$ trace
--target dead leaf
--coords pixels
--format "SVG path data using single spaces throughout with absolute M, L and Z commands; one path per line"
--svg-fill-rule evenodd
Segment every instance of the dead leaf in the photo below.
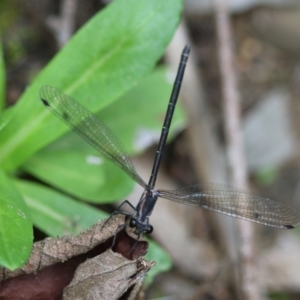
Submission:
M 63 289 L 72 281 L 72 287 L 68 288 L 70 292 L 75 284 L 72 280 L 75 272 L 80 264 L 84 264 L 81 268 L 85 269 L 85 264 L 89 264 L 95 257 L 95 269 L 96 273 L 89 273 L 86 271 L 85 285 L 91 287 L 93 291 L 100 288 L 106 284 L 112 286 L 116 284 L 116 278 L 127 278 L 132 273 L 131 277 L 122 286 L 119 291 L 127 289 L 135 284 L 133 279 L 138 277 L 148 268 L 138 269 L 134 269 L 134 265 L 138 265 L 141 263 L 139 259 L 147 252 L 148 243 L 145 241 L 139 241 L 131 253 L 130 250 L 137 241 L 132 238 L 123 230 L 118 232 L 115 244 L 111 251 L 106 251 L 111 247 L 114 235 L 120 227 L 125 222 L 124 217 L 119 215 L 112 218 L 104 228 L 103 226 L 104 220 L 100 221 L 89 229 L 76 236 L 66 236 L 55 238 L 46 238 L 45 240 L 35 243 L 30 257 L 27 263 L 21 268 L 12 271 L 4 268 L 0 268 L 0 300 L 27 299 L 39 299 L 43 300 L 62 299 Z M 115 261 L 115 255 L 123 256 L 124 262 L 124 267 L 121 263 L 118 268 L 114 263 L 111 267 L 107 263 Z M 115 276 L 105 276 L 105 270 L 110 267 L 115 272 Z M 91 299 L 89 298 L 77 298 L 80 299 Z M 111 257 L 107 257 L 108 253 Z M 105 298 L 112 300 L 113 298 Z
M 91 299 L 89 300 L 119 299 L 129 288 L 143 280 L 146 274 L 153 264 L 146 262 L 142 259 L 134 260 L 132 261 L 128 260 L 121 255 L 110 250 L 107 250 L 106 252 L 83 263 L 77 268 L 75 275 L 69 286 L 65 288 L 63 298 L 65 300 L 78 300 Z

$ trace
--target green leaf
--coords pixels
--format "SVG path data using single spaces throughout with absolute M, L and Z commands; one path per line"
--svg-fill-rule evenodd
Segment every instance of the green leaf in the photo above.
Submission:
M 147 239 L 149 243 L 149 246 L 148 251 L 145 257 L 146 260 L 152 261 L 156 261 L 156 266 L 152 267 L 148 274 L 148 275 L 145 280 L 145 285 L 150 285 L 155 277 L 157 275 L 162 272 L 165 272 L 170 270 L 172 266 L 172 261 L 170 257 L 167 252 L 163 249 L 156 243 L 153 241 L 149 239 Z
M 266 186 L 271 184 L 274 183 L 279 176 L 279 170 L 278 168 L 273 166 L 268 166 L 270 167 L 265 167 L 261 168 L 256 172 L 255 177 L 259 184 Z
M 15 182 L 18 188 L 22 193 L 27 204 L 31 211 L 32 218 L 35 226 L 50 236 L 60 236 L 68 234 L 77 234 L 95 224 L 99 220 L 107 217 L 107 214 L 88 205 L 73 200 L 73 199 L 52 190 L 52 189 L 39 185 L 39 184 L 21 180 L 16 180 Z
M 5 109 L 0 115 L 0 131 L 3 130 L 4 127 L 8 124 L 9 124 L 10 121 L 13 115 L 14 111 L 14 107 L 9 107 Z
M 0 43 L 0 112 L 2 111 L 5 105 L 5 81 L 6 83 L 5 76 L 5 67 L 2 48 L 1 40 Z
M 21 195 L 10 180 L 1 170 L 0 172 L 0 265 L 13 270 L 23 265 L 30 255 L 33 238 L 32 225 L 31 217 L 28 209 Z
M 271 300 L 289 300 L 289 296 L 283 292 L 279 293 L 281 292 L 276 292 L 278 293 L 272 293 L 268 295 L 268 298 Z
M 182 5 L 182 0 L 116 0 L 98 14 L 79 30 L 69 42 L 43 70 L 22 96 L 17 104 L 11 121 L 0 133 L 0 164 L 7 170 L 12 171 L 19 166 L 35 152 L 67 131 L 66 126 L 51 116 L 39 100 L 39 89 L 44 85 L 51 85 L 82 101 L 86 100 L 85 105 L 92 111 L 99 111 L 122 95 L 137 83 L 144 75 L 150 71 L 161 56 L 172 36 L 179 21 Z
M 91 153 L 76 151 L 76 146 L 72 149 L 66 150 L 51 151 L 47 150 L 41 151 L 28 160 L 28 162 L 25 166 L 26 171 L 44 181 L 74 196 L 97 203 L 105 203 L 114 201 L 123 197 L 129 194 L 133 187 L 134 182 L 121 170 L 110 162 L 98 156 Z

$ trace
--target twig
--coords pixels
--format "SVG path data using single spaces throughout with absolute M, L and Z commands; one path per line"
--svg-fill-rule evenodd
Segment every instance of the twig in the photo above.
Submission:
M 74 31 L 75 23 L 75 15 L 77 4 L 77 0 L 64 0 L 63 2 L 62 0 L 61 8 L 60 29 L 57 36 L 58 40 L 59 47 L 61 47 L 69 40 L 72 35 Z
M 247 169 L 246 167 L 240 122 L 240 96 L 238 92 L 236 76 L 234 67 L 234 63 L 232 47 L 232 40 L 229 16 L 226 4 L 226 0 L 216 0 L 216 18 L 219 46 L 219 53 L 223 92 L 224 98 L 224 110 L 225 132 L 227 140 L 227 151 L 232 180 L 234 186 L 244 191 L 248 191 L 247 176 Z M 261 292 L 257 278 L 254 253 L 253 252 L 253 231 L 251 223 L 239 221 L 240 241 L 239 253 L 240 259 L 240 274 L 237 278 L 237 287 L 242 294 L 242 299 L 261 299 Z

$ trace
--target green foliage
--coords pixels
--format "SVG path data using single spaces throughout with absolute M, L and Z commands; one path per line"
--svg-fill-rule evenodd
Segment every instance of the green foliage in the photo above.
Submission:
M 4 107 L 4 103 L 5 99 L 4 100 L 5 94 L 5 68 L 3 56 L 2 47 L 1 42 L 0 44 L 0 112 L 2 111 Z
M 154 241 L 148 240 L 149 244 L 149 248 L 148 252 L 145 257 L 147 260 L 151 261 L 155 260 L 156 264 L 149 272 L 147 278 L 146 276 L 145 284 L 147 285 L 151 284 L 153 280 L 156 275 L 162 272 L 165 272 L 170 270 L 172 266 L 172 262 L 170 256 L 161 248 Z
M 268 296 L 271 297 L 268 299 L 273 300 L 286 300 L 291 299 L 290 297 L 284 294 L 280 293 L 274 293 Z
M 273 167 L 271 166 L 269 167 L 265 167 L 260 169 L 256 172 L 255 177 L 258 183 L 265 186 L 269 185 L 275 182 L 279 175 L 279 171 L 277 167 Z
M 85 203 L 69 198 L 65 193 L 90 202 L 105 203 L 126 197 L 133 187 L 134 183 L 128 176 L 111 163 L 100 157 L 98 153 L 73 133 L 68 132 L 69 128 L 45 109 L 39 98 L 39 90 L 44 85 L 51 85 L 80 101 L 90 110 L 98 115 L 116 135 L 132 155 L 143 151 L 159 133 L 170 93 L 171 85 L 167 78 L 165 69 L 159 69 L 151 74 L 154 66 L 163 53 L 174 32 L 179 21 L 182 5 L 182 0 L 139 0 L 116 0 L 99 13 L 77 32 L 69 42 L 35 78 L 14 107 L 4 110 L 0 118 L 0 164 L 4 180 L 0 184 L 7 187 L 0 188 L 1 207 L 11 203 L 26 215 L 26 225 L 18 226 L 24 230 L 17 239 L 16 234 L 7 234 L 16 229 L 13 223 L 17 217 L 1 218 L 0 257 L 0 264 L 12 268 L 20 267 L 27 259 L 32 241 L 32 233 L 28 231 L 27 206 L 31 213 L 34 225 L 51 236 L 69 233 L 74 234 L 90 226 L 106 215 Z M 172 127 L 173 133 L 184 125 L 183 113 L 177 108 Z M 40 183 L 29 182 L 17 177 L 22 172 L 31 173 Z M 7 252 L 22 238 L 22 253 Z M 4 173 L 15 175 L 14 182 L 20 193 L 14 193 L 15 189 Z M 45 187 L 42 182 L 54 187 L 61 191 L 55 191 Z M 141 140 L 141 131 L 149 138 L 145 141 Z
M 107 218 L 107 214 L 95 208 L 74 200 L 67 196 L 57 192 L 50 188 L 32 182 L 21 180 L 15 180 L 15 184 L 19 189 L 23 196 L 27 205 L 30 209 L 33 222 L 36 227 L 50 236 L 60 236 L 68 234 L 72 234 L 74 235 L 90 227 L 100 219 Z
M 15 187 L 11 181 L 4 173 L 0 171 L 0 204 L 1 208 L 0 213 L 0 243 L 1 247 L 0 254 L 0 264 L 12 270 L 25 263 L 30 253 L 33 239 L 32 224 L 31 218 L 29 210 L 24 201 L 23 197 Z
M 93 112 L 101 110 L 136 85 L 138 80 L 151 70 L 164 51 L 173 34 L 178 22 L 182 4 L 180 0 L 154 1 L 119 0 L 115 1 L 99 13 L 77 32 L 69 42 L 40 73 L 24 93 L 14 108 L 13 121 L 0 132 L 0 164 L 5 171 L 13 171 L 28 159 L 33 154 L 67 131 L 67 127 L 58 120 L 53 118 L 41 103 L 37 105 L 39 88 L 44 85 L 49 85 L 57 88 L 81 101 L 85 101 L 85 106 Z

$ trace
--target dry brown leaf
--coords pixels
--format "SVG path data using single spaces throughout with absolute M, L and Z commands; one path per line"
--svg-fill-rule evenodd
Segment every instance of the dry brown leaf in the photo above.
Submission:
M 130 252 L 136 241 L 128 235 L 125 230 L 119 231 L 114 247 L 108 251 L 112 244 L 114 235 L 124 222 L 124 216 L 114 216 L 106 226 L 102 228 L 104 221 L 100 221 L 89 229 L 76 236 L 67 236 L 55 238 L 46 238 L 45 240 L 35 243 L 30 257 L 27 263 L 23 267 L 13 271 L 4 268 L 0 268 L 0 300 L 27 299 L 62 299 L 63 289 L 72 281 L 71 286 L 66 289 L 65 298 L 76 288 L 83 289 L 82 284 L 87 292 L 87 286 L 93 294 L 94 290 L 98 292 L 103 290 L 103 295 L 107 298 L 90 298 L 87 293 L 82 293 L 80 298 L 71 298 L 74 299 L 116 299 L 123 293 L 129 288 L 138 282 L 138 278 L 143 278 L 153 264 L 141 261 L 141 257 L 146 253 L 149 244 L 145 241 L 139 241 L 134 249 Z M 109 292 L 108 287 L 114 287 L 116 290 L 118 278 L 123 278 L 123 282 L 118 290 L 117 298 L 113 298 L 113 296 L 106 297 L 105 293 Z M 75 271 L 79 266 L 81 275 L 85 277 L 82 283 L 78 281 L 78 275 L 73 279 Z M 108 276 L 107 272 L 112 274 Z M 139 267 L 144 264 L 143 268 Z
M 142 280 L 153 264 L 146 262 L 142 259 L 132 261 L 128 260 L 121 255 L 108 250 L 106 252 L 87 261 L 79 266 L 72 281 L 69 286 L 65 288 L 63 298 L 65 300 L 71 300 L 76 299 L 80 300 L 89 299 L 91 300 L 96 299 L 102 300 L 107 299 L 119 299 L 129 288 Z

